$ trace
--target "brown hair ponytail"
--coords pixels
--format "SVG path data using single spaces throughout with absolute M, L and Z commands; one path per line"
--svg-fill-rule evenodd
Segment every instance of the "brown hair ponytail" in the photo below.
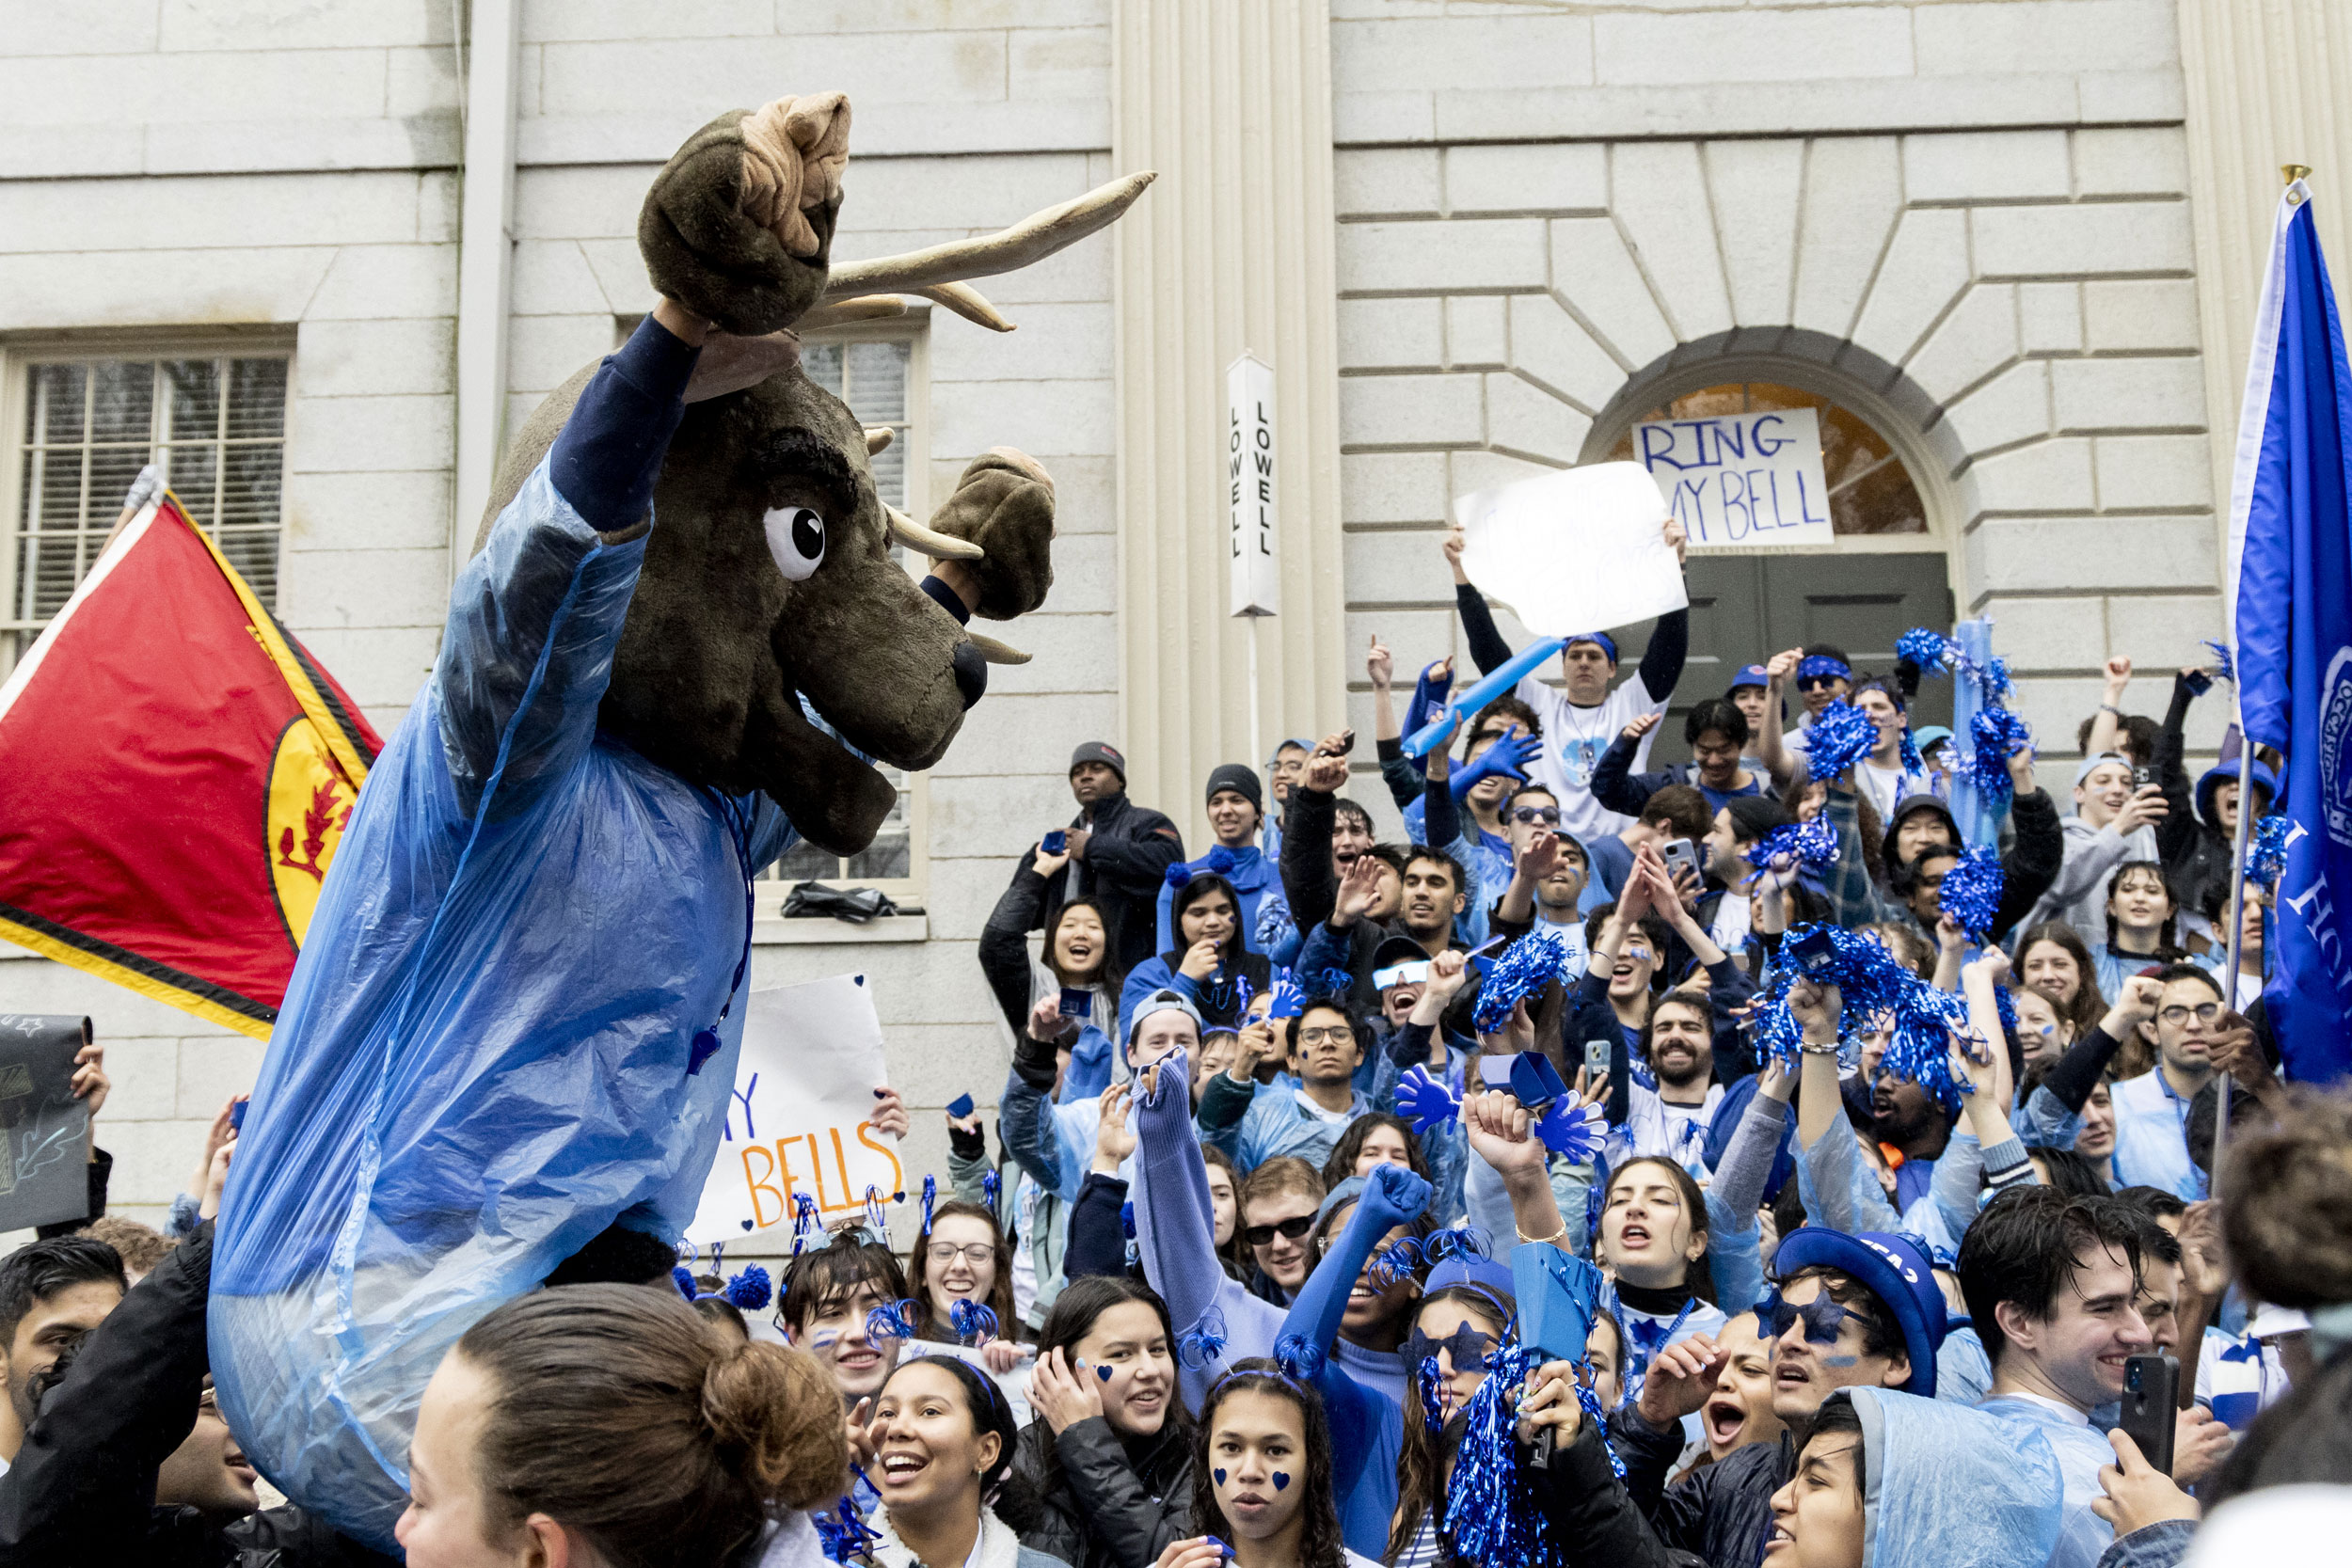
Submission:
M 645 1568 L 675 1561 L 723 1564 L 755 1547 L 774 1511 L 819 1506 L 846 1489 L 848 1469 L 838 1393 L 826 1372 L 803 1353 L 766 1341 L 736 1345 L 667 1291 L 601 1283 L 544 1290 L 506 1303 L 469 1330 L 455 1349 L 492 1385 L 477 1460 L 492 1520 L 511 1527 L 535 1512 L 581 1533 L 614 1568 Z

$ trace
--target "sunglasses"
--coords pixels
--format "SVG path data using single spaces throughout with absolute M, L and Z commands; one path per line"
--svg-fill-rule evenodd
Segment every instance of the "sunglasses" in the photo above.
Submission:
M 1777 1340 L 1801 1320 L 1804 1323 L 1804 1339 L 1815 1344 L 1835 1344 L 1846 1318 L 1859 1316 L 1835 1301 L 1824 1288 L 1813 1300 L 1801 1306 L 1788 1303 L 1775 1288 L 1757 1303 L 1755 1310 L 1767 1338 Z
M 1524 825 L 1558 826 L 1561 820 L 1561 811 L 1556 807 L 1542 807 L 1522 806 L 1514 809 L 1511 814 L 1512 819 L 1518 823 Z
M 1317 1215 L 1303 1214 L 1272 1224 L 1247 1226 L 1241 1230 L 1245 1242 L 1253 1248 L 1270 1245 L 1278 1233 L 1285 1240 L 1295 1242 L 1304 1238 L 1313 1228 Z
M 1802 692 L 1833 688 L 1838 684 L 1842 677 L 1827 675 L 1799 676 L 1796 682 L 1797 689 Z
M 1440 1349 L 1448 1353 L 1452 1368 L 1457 1372 L 1485 1366 L 1488 1352 L 1496 1342 L 1496 1338 L 1465 1322 L 1445 1338 L 1433 1338 L 1416 1325 L 1398 1354 L 1408 1373 L 1417 1372 L 1425 1360 L 1434 1357 Z

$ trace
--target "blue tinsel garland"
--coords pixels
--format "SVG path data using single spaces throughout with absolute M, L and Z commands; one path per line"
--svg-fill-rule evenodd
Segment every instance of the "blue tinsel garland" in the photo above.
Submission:
M 2249 882 L 2260 887 L 2270 887 L 2283 872 L 2289 820 L 2283 812 L 2274 812 L 2258 818 L 2253 826 L 2247 863 L 2247 875 Z
M 1489 1359 L 1489 1373 L 1463 1408 L 1466 1426 L 1448 1495 L 1442 1532 L 1454 1557 L 1464 1561 L 1528 1568 L 1565 1568 L 1565 1559 L 1543 1523 L 1545 1515 L 1515 1439 L 1516 1395 L 1545 1358 L 1539 1351 L 1507 1341 Z
M 1561 974 L 1569 958 L 1565 937 L 1549 928 L 1533 931 L 1513 942 L 1484 978 L 1473 1015 L 1473 1026 L 1483 1035 L 1502 1028 L 1519 1001 L 1542 991 L 1543 987 Z
M 1937 674 L 1956 666 L 1961 657 L 1958 645 L 1944 635 L 1920 626 L 1903 634 L 1896 642 L 1897 659 L 1915 665 L 1923 674 Z
M 1844 774 L 1876 749 L 1879 738 L 1877 723 L 1860 709 L 1840 699 L 1823 709 L 1806 731 L 1806 758 L 1809 776 L 1825 782 Z
M 1825 816 L 1818 816 L 1810 820 L 1790 823 L 1765 832 L 1746 852 L 1750 863 L 1763 869 L 1783 857 L 1793 857 L 1800 864 L 1825 866 L 1836 861 L 1840 842 L 1835 826 Z
M 1992 931 L 2004 889 L 2004 875 L 1996 850 L 1987 846 L 1974 846 L 1964 851 L 1960 861 L 1947 871 L 1940 889 L 1940 909 L 1975 941 L 1980 944 Z
M 2219 678 L 2234 682 L 2235 678 L 2233 656 L 2228 646 L 2218 641 L 2207 640 L 2202 644 L 2214 653 L 2217 661 L 2214 672 Z
M 1957 1114 L 1965 1086 L 1950 1070 L 1949 1039 L 1951 1030 L 1968 1031 L 1965 1005 L 1959 996 L 1937 990 L 1898 961 L 1876 937 L 1830 926 L 1791 927 L 1784 941 L 1784 954 L 1816 931 L 1826 932 L 1836 955 L 1817 979 L 1840 990 L 1842 1026 L 1848 1029 L 1884 1013 L 1893 1019 L 1893 1037 L 1882 1060 L 1883 1069 L 1927 1090 L 1950 1114 Z M 1758 1044 L 1793 1070 L 1799 1069 L 1802 1029 L 1788 1006 L 1788 994 L 1800 975 L 1792 964 L 1775 963 L 1757 995 L 1754 1013 Z
M 2005 805 L 2014 792 L 2008 768 L 2009 758 L 2017 746 L 2031 744 L 2031 731 L 2024 720 L 2004 707 L 1987 706 L 1980 709 L 1970 721 L 1970 736 L 1973 750 L 1963 763 L 1968 777 L 1995 807 Z

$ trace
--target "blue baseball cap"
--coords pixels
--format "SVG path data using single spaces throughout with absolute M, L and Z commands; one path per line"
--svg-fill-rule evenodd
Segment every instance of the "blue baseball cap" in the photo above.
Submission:
M 1763 664 L 1750 664 L 1740 668 L 1727 688 L 1727 692 L 1745 687 L 1768 688 L 1770 683 L 1769 672 Z
M 1500 1298 L 1496 1304 L 1509 1316 L 1509 1304 L 1514 1301 L 1515 1283 L 1512 1270 L 1507 1264 L 1462 1251 L 1444 1259 L 1430 1270 L 1422 1287 L 1424 1295 L 1454 1287 L 1471 1287 Z
M 1572 635 L 1565 640 L 1564 649 L 1578 642 L 1592 642 L 1601 647 L 1610 661 L 1613 664 L 1619 661 L 1619 650 L 1613 638 L 1603 631 Z
M 1806 1225 L 1782 1239 L 1774 1259 L 1775 1273 L 1782 1280 L 1809 1266 L 1835 1268 L 1858 1281 L 1889 1307 L 1900 1328 L 1912 1373 L 1902 1390 L 1931 1399 L 1935 1393 L 1936 1353 L 1949 1330 L 1947 1308 L 1930 1259 L 1915 1239 L 1877 1231 L 1851 1235 L 1821 1226 Z
M 1922 753 L 1939 744 L 1949 744 L 1953 739 L 1953 732 L 1948 728 L 1938 725 L 1929 725 L 1914 731 L 1914 741 Z

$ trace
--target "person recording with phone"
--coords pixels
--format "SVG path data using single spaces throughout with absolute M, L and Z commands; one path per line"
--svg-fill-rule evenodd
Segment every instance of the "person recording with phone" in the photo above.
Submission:
M 2073 793 L 2076 813 L 2063 821 L 2063 856 L 2058 876 L 2024 921 L 2028 926 L 2059 919 L 2073 926 L 2086 943 L 2100 943 L 2106 937 L 2106 895 L 2107 880 L 2117 867 L 2128 861 L 2159 860 L 2154 825 L 2167 821 L 2169 812 L 2160 787 L 2154 782 L 2134 784 L 2135 764 L 2128 758 L 2111 752 L 2086 759 L 2078 770 Z

